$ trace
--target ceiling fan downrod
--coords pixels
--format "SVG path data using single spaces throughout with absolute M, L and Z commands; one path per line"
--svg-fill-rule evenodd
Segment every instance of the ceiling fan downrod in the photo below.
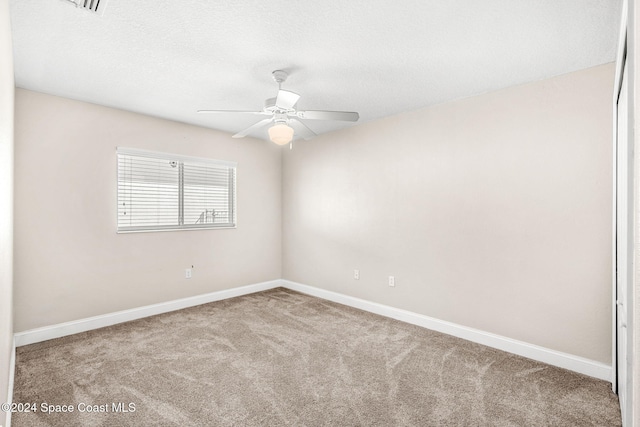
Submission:
M 274 80 L 278 85 L 280 90 L 281 84 L 285 82 L 289 74 L 285 71 L 280 70 L 276 70 L 272 72 L 272 76 Z

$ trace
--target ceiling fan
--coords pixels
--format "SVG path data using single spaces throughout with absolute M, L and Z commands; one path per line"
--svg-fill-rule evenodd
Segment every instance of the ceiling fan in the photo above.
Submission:
M 233 113 L 249 115 L 263 115 L 268 117 L 235 134 L 232 138 L 241 138 L 246 136 L 273 123 L 268 132 L 271 141 L 279 145 L 284 145 L 290 143 L 295 135 L 307 140 L 317 135 L 299 119 L 310 120 L 331 120 L 356 122 L 359 118 L 359 114 L 355 112 L 308 110 L 297 110 L 296 105 L 300 97 L 297 93 L 281 89 L 281 84 L 287 80 L 288 73 L 281 70 L 272 71 L 273 78 L 278 84 L 279 89 L 276 97 L 265 100 L 263 111 L 212 110 L 198 110 L 198 113 Z

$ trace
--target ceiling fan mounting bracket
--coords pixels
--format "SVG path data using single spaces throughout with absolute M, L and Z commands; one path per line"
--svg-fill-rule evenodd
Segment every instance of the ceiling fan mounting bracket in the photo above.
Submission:
M 287 80 L 288 74 L 286 71 L 278 70 L 276 70 L 272 72 L 272 76 L 275 82 L 279 85 L 280 85 Z

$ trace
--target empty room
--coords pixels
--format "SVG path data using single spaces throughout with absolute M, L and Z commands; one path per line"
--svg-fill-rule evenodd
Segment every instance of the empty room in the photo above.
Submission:
M 638 209 L 634 143 L 635 105 L 636 8 L 625 0 L 351 1 L 244 1 L 0 0 L 0 426 L 640 426 L 637 319 L 640 275 L 636 246 Z

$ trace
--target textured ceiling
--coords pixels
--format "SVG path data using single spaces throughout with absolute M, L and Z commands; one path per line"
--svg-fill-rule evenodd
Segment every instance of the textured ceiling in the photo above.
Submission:
M 196 114 L 197 109 L 222 109 L 261 110 L 264 99 L 275 96 L 277 88 L 270 73 L 277 68 L 291 72 L 283 88 L 300 93 L 299 109 L 359 111 L 361 123 L 402 112 L 615 61 L 621 0 L 313 0 L 209 0 L 149 1 L 109 0 L 103 16 L 73 6 L 66 0 L 11 0 L 11 9 L 16 85 L 23 88 L 213 128 L 235 134 L 263 117 Z M 355 125 L 338 122 L 305 121 L 317 134 Z M 266 139 L 266 130 L 254 135 Z

